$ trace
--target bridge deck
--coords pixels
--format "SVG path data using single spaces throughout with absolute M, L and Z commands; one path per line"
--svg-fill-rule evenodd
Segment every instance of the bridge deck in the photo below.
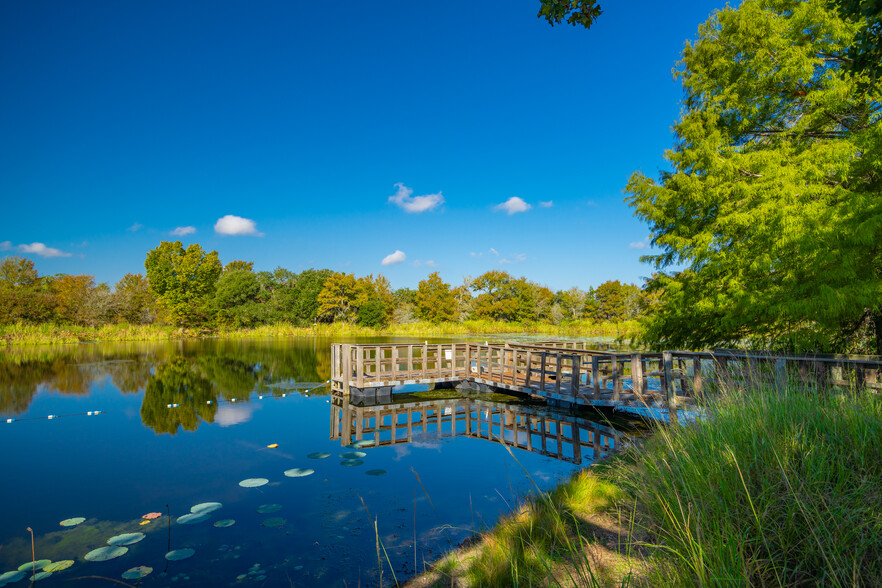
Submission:
M 332 389 L 346 395 L 354 388 L 359 390 L 408 384 L 470 381 L 498 388 L 536 395 L 567 405 L 647 407 L 668 409 L 670 416 L 676 419 L 676 412 L 669 409 L 690 405 L 711 385 L 718 385 L 721 381 L 740 383 L 769 383 L 782 387 L 792 380 L 825 388 L 832 386 L 882 388 L 879 380 L 882 358 L 874 356 L 784 356 L 726 350 L 702 353 L 675 351 L 656 353 L 618 353 L 588 349 L 588 344 L 577 342 L 558 342 L 487 344 L 465 342 L 441 344 L 388 344 L 370 345 L 332 344 Z

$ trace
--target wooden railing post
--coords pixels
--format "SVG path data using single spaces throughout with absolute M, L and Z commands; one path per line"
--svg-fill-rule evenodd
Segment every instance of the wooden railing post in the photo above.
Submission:
M 664 368 L 664 390 L 666 407 L 668 406 L 670 423 L 677 423 L 676 393 L 673 382 L 673 357 L 671 351 L 663 351 L 662 356 L 662 360 Z
M 575 400 L 579 396 L 581 375 L 580 372 L 580 357 L 575 354 L 572 357 L 572 366 L 571 389 L 571 393 Z
M 596 399 L 601 399 L 599 357 L 596 355 L 591 355 L 591 374 L 593 390 L 593 397 Z
M 645 391 L 645 384 L 646 384 L 643 367 L 642 356 L 639 352 L 635 354 L 632 354 L 630 364 L 631 368 L 632 386 L 632 391 L 636 394 L 638 398 L 641 398 Z
M 546 370 L 547 356 L 547 352 L 543 351 L 541 352 L 540 369 L 540 388 L 544 393 L 546 384 Z
M 787 372 L 787 360 L 782 358 L 775 360 L 775 382 L 778 392 L 783 393 L 786 389 L 788 381 Z
M 357 386 L 360 390 L 364 388 L 364 347 L 357 345 L 355 346 L 356 352 L 356 357 L 357 377 L 356 375 Z
M 620 402 L 621 400 L 622 380 L 617 356 L 613 355 L 611 356 L 611 376 L 613 384 L 613 402 Z
M 529 388 L 531 384 L 532 360 L 532 351 L 528 350 L 526 353 L 526 357 L 527 369 L 525 379 L 525 386 Z
M 702 394 L 703 382 L 701 367 L 701 358 L 697 356 L 693 358 L 693 396 L 698 397 Z
M 556 367 L 555 390 L 555 394 L 560 394 L 562 373 L 562 355 L 560 351 L 556 355 Z

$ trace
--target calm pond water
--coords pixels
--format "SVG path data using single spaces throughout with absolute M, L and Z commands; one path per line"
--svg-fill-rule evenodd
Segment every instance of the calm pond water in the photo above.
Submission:
M 379 406 L 356 406 L 319 385 L 330 378 L 330 340 L 305 338 L 267 341 L 195 341 L 88 345 L 0 350 L 0 497 L 0 575 L 28 564 L 24 577 L 8 585 L 29 585 L 32 528 L 37 559 L 74 563 L 37 581 L 38 586 L 66 585 L 67 580 L 92 576 L 69 585 L 115 585 L 104 577 L 144 586 L 365 586 L 381 584 L 377 550 L 379 536 L 384 586 L 408 578 L 468 536 L 491 525 L 529 491 L 551 487 L 594 458 L 594 449 L 555 438 L 560 423 L 579 423 L 582 444 L 593 433 L 602 444 L 615 445 L 614 430 L 505 395 L 462 395 L 453 390 L 407 389 Z M 141 580 L 120 580 L 126 571 L 141 565 L 153 570 Z M 88 559 L 123 554 L 107 561 L 88 561 L 85 556 L 102 547 Z M 21 574 L 8 573 L 0 578 L 1 587 Z M 190 558 L 168 561 L 167 552 L 182 554 Z M 499 439 L 531 449 L 507 448 Z M 112 549 L 107 540 L 115 539 L 124 549 Z M 526 434 L 524 425 L 547 434 Z M 382 411 L 380 423 L 365 419 Z M 162 515 L 146 522 L 148 512 Z M 254 478 L 253 487 L 239 483 Z

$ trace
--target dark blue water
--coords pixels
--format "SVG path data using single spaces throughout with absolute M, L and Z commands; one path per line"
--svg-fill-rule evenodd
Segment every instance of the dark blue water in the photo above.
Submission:
M 476 531 L 488 528 L 530 491 L 549 488 L 595 457 L 590 450 L 548 446 L 528 451 L 467 435 L 465 423 L 444 424 L 440 435 L 433 420 L 392 441 L 389 432 L 377 438 L 387 445 L 351 449 L 344 447 L 356 438 L 340 435 L 343 399 L 333 399 L 328 388 L 317 385 L 330 379 L 329 340 L 297 339 L 280 341 L 196 341 L 181 343 L 64 346 L 51 349 L 16 349 L 0 351 L 0 575 L 32 560 L 29 527 L 34 531 L 36 559 L 74 560 L 70 567 L 38 581 L 37 586 L 59 586 L 74 578 L 98 576 L 145 586 L 371 586 L 394 583 L 410 577 Z M 546 408 L 519 403 L 519 398 L 496 396 L 466 398 L 458 406 L 493 422 L 541 417 Z M 455 390 L 395 395 L 398 424 L 406 421 L 401 405 L 430 417 L 445 410 L 437 399 L 457 400 Z M 107 561 L 86 561 L 83 556 L 122 533 L 145 533 L 123 556 Z M 223 503 L 203 523 L 179 524 L 176 519 L 205 501 Z M 154 569 L 141 580 L 120 580 L 123 573 L 139 565 Z M 361 464 L 344 467 L 340 453 L 357 450 L 365 453 Z M 196 551 L 188 560 L 167 561 L 166 552 L 188 548 Z M 119 585 L 100 578 L 88 578 L 68 585 Z M 249 489 L 238 484 L 248 478 L 266 478 L 269 483 Z M 310 467 L 313 475 L 286 478 L 285 470 Z M 74 516 L 87 519 L 75 527 L 61 527 L 59 523 Z M 261 505 L 281 505 L 275 513 L 257 513 Z M 142 525 L 142 515 L 153 512 L 164 515 Z M 262 525 L 272 518 L 284 518 L 279 527 Z M 309 459 L 308 453 L 330 453 L 328 459 Z M 233 526 L 215 527 L 215 521 L 235 519 Z M 524 441 L 525 433 L 512 433 L 507 439 Z M 9 586 L 29 585 L 30 570 L 24 579 Z M 370 470 L 385 470 L 384 475 L 366 475 Z

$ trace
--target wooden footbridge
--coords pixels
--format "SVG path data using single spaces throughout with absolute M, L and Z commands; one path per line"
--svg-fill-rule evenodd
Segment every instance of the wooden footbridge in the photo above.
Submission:
M 335 393 L 332 400 L 331 425 L 331 439 L 340 441 L 343 446 L 365 441 L 370 442 L 369 447 L 397 445 L 440 438 L 462 436 L 485 440 L 581 465 L 583 459 L 593 461 L 627 443 L 627 434 L 605 425 L 573 415 L 538 407 L 509 404 L 464 398 L 403 402 L 369 402 L 356 404 L 347 397 Z
M 541 397 L 560 406 L 604 406 L 622 408 L 648 408 L 676 420 L 676 409 L 687 408 L 700 396 L 723 382 L 761 382 L 784 386 L 793 381 L 825 388 L 833 386 L 882 388 L 879 379 L 882 356 L 804 355 L 775 355 L 766 353 L 719 349 L 709 352 L 666 351 L 655 353 L 618 353 L 593 349 L 590 342 L 545 341 L 529 343 L 515 342 L 484 344 L 469 342 L 433 344 L 332 344 L 332 390 L 342 395 L 409 384 L 434 384 L 444 382 L 462 382 Z

